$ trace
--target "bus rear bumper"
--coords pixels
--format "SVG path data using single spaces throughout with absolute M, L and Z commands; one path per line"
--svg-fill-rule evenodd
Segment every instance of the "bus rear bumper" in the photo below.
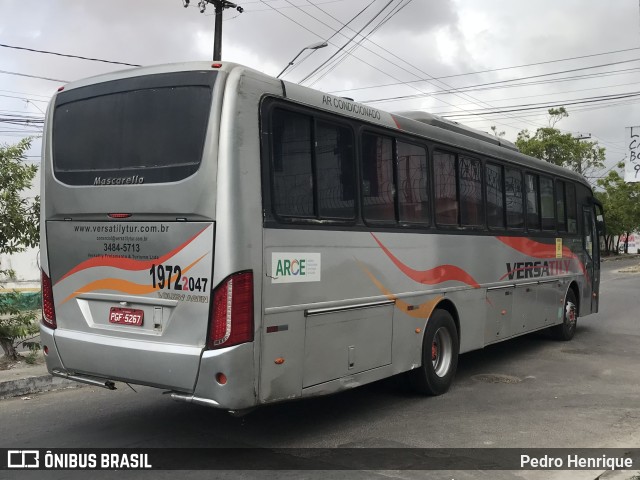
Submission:
M 54 339 L 54 334 L 55 330 L 53 330 L 41 323 L 40 326 L 40 338 L 41 346 L 45 353 L 45 361 L 48 370 L 52 375 L 54 371 L 65 371 L 64 366 L 57 350 Z
M 254 343 L 246 343 L 222 349 L 205 351 L 202 355 L 199 374 L 193 396 L 177 395 L 172 395 L 173 399 L 231 410 L 241 410 L 256 406 L 257 400 L 254 366 Z M 224 384 L 220 382 L 220 374 L 224 375 Z
M 198 370 L 202 348 L 186 346 L 157 343 L 61 329 L 50 330 L 42 325 L 41 330 L 41 339 L 43 346 L 47 346 L 46 364 L 49 372 L 58 376 L 68 376 L 81 378 L 102 379 L 138 384 L 184 392 L 193 392 Z

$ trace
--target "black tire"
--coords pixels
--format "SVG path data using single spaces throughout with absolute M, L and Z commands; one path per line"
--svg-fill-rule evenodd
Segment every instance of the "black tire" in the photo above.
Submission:
M 448 391 L 453 381 L 457 368 L 459 348 L 459 342 L 457 330 L 451 314 L 444 310 L 436 310 L 428 320 L 423 339 L 422 356 L 422 366 L 410 372 L 411 384 L 414 389 L 420 393 L 430 395 L 440 395 Z
M 550 331 L 553 338 L 560 341 L 569 341 L 574 337 L 576 330 L 578 314 L 577 302 L 575 294 L 572 288 L 569 288 L 565 298 L 563 312 L 563 321 L 561 324 L 551 327 Z

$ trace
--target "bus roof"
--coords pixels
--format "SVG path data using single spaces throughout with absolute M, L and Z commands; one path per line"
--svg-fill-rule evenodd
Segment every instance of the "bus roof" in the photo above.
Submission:
M 243 70 L 281 84 L 284 97 L 293 101 L 341 115 L 359 119 L 374 124 L 407 132 L 454 147 L 489 156 L 536 170 L 547 171 L 551 174 L 573 179 L 591 188 L 587 180 L 581 175 L 571 170 L 520 153 L 514 143 L 489 134 L 423 111 L 408 111 L 389 113 L 349 99 L 328 94 L 284 80 L 279 80 L 249 67 L 231 62 L 218 62 L 200 61 L 131 68 L 74 81 L 64 86 L 65 90 L 131 77 L 194 70 L 216 70 L 230 73 L 235 70 Z

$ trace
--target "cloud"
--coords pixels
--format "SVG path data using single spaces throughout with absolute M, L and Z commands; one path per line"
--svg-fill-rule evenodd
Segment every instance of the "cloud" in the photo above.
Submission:
M 443 76 L 629 48 L 637 45 L 638 2 L 610 3 L 593 0 L 542 0 L 528 3 L 499 0 L 447 0 L 435 1 L 414 0 L 369 38 L 378 45 L 366 42 L 314 85 L 321 90 L 336 90 L 410 81 L 431 76 Z M 144 65 L 211 59 L 214 24 L 213 7 L 203 15 L 195 7 L 183 8 L 181 0 L 111 0 L 107 2 L 54 0 L 39 3 L 37 7 L 21 0 L 0 0 L 0 32 L 2 43 Z M 322 66 L 354 33 L 346 28 L 340 35 L 335 32 L 368 4 L 369 0 L 274 0 L 238 2 L 246 11 L 240 15 L 231 9 L 224 12 L 223 59 L 235 61 L 275 75 L 305 46 L 333 36 L 329 47 L 314 52 L 306 61 L 304 53 L 285 77 L 297 82 L 318 66 Z M 588 80 L 575 79 L 570 82 L 485 91 L 375 104 L 388 110 L 429 109 L 438 112 L 455 110 L 455 105 L 471 111 L 488 105 L 503 106 L 586 97 L 638 89 L 637 85 L 615 86 L 636 81 L 636 71 L 628 74 Z M 442 88 L 459 87 L 637 57 L 639 52 L 444 79 L 440 82 L 401 85 L 341 93 L 362 100 L 435 91 Z M 564 129 L 589 133 L 606 140 L 613 159 L 619 160 L 623 154 L 624 127 L 640 123 L 635 102 L 595 110 L 585 106 L 567 107 L 571 116 L 558 125 Z M 67 80 L 74 80 L 126 67 L 1 48 L 2 70 Z M 50 96 L 59 83 L 0 74 L 0 90 L 19 92 L 17 100 L 0 96 L 0 109 L 32 113 L 39 111 L 22 97 L 43 100 L 38 95 Z M 469 125 L 487 130 L 492 123 L 505 130 L 510 139 L 522 128 L 534 129 L 547 121 L 543 112 L 469 118 Z M 351 26 L 359 29 L 389 0 L 376 0 Z

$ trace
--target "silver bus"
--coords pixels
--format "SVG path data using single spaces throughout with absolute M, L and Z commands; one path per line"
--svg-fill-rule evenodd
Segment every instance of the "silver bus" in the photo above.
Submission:
M 574 337 L 577 317 L 597 312 L 599 281 L 598 203 L 583 176 L 521 154 L 512 143 L 422 112 L 390 113 L 274 78 L 242 66 L 226 62 L 180 64 L 132 69 L 79 81 L 61 87 L 47 109 L 42 158 L 41 252 L 43 309 L 41 340 L 51 374 L 113 389 L 116 381 L 167 389 L 174 399 L 235 411 L 269 403 L 332 393 L 402 373 L 418 391 L 437 396 L 447 391 L 455 374 L 459 354 L 544 328 L 563 341 Z

